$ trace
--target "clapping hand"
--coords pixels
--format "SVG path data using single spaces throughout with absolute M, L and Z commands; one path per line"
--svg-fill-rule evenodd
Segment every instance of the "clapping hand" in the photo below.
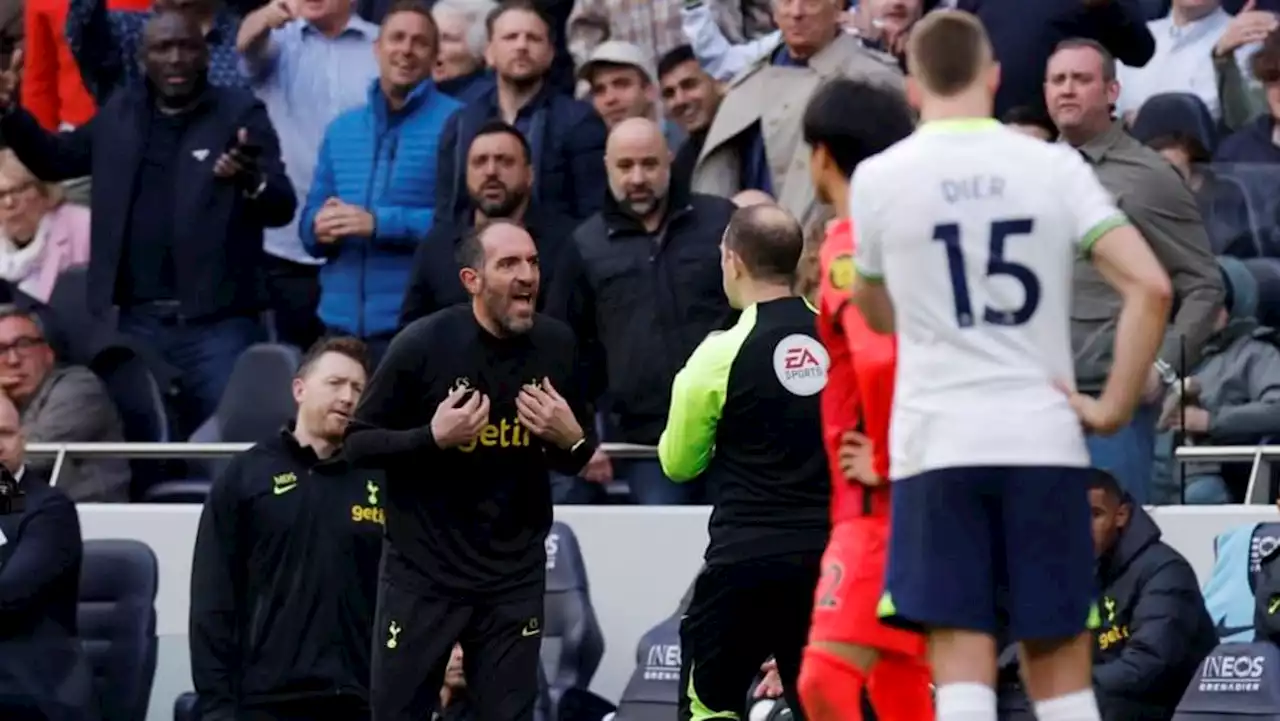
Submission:
M 567 401 L 555 389 L 548 377 L 539 382 L 524 385 L 516 399 L 517 413 L 520 423 L 536 436 L 567 451 L 585 437 L 583 431 Z
M 0 110 L 7 110 L 16 104 L 16 96 L 23 63 L 23 52 L 20 48 L 13 52 L 8 66 L 0 74 Z
M 291 21 L 298 15 L 293 0 L 273 0 L 261 8 L 267 27 L 274 30 L 279 28 Z
M 431 422 L 431 429 L 436 445 L 443 450 L 469 443 L 475 439 L 488 422 L 490 403 L 488 397 L 468 387 L 454 388 L 438 406 Z
M 213 173 L 220 178 L 239 182 L 247 189 L 252 190 L 263 181 L 259 165 L 260 147 L 250 142 L 248 132 L 244 127 L 237 131 L 236 142 L 214 161 Z
M 1231 19 L 1215 46 L 1213 54 L 1218 57 L 1224 57 L 1245 45 L 1260 42 L 1276 29 L 1280 21 L 1274 13 L 1256 10 L 1256 0 L 1248 0 L 1237 14 Z
M 329 198 L 315 217 L 313 228 L 318 241 L 322 243 L 332 243 L 344 237 L 372 237 L 376 224 L 373 215 L 363 208 L 342 201 L 336 198 Z

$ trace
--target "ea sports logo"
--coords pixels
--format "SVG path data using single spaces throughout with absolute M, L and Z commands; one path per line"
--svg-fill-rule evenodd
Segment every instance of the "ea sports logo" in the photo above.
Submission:
M 797 396 L 811 396 L 821 391 L 826 386 L 829 356 L 825 348 L 813 337 L 802 334 L 792 334 L 782 339 L 773 351 L 773 366 L 778 379 L 785 389 Z

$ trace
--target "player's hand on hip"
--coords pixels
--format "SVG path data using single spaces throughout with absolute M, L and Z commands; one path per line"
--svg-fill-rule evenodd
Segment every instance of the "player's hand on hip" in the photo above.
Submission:
M 549 378 L 543 378 L 541 382 L 524 385 L 516 399 L 518 420 L 534 435 L 563 449 L 569 449 L 584 437 L 583 431 L 567 401 L 556 391 Z
M 1058 383 L 1059 388 L 1067 395 L 1069 404 L 1079 419 L 1083 427 L 1087 432 L 1098 435 L 1111 435 L 1120 429 L 1129 419 L 1130 414 L 1115 406 L 1100 399 L 1080 393 L 1063 383 Z
M 858 482 L 868 486 L 878 486 L 885 480 L 879 476 L 874 469 L 874 445 L 871 439 L 865 435 L 854 431 L 848 431 L 842 436 L 838 454 L 840 469 L 848 481 Z
M 431 422 L 431 430 L 436 443 L 441 448 L 451 448 L 471 442 L 476 438 L 488 422 L 490 407 L 489 398 L 473 389 L 459 388 L 452 391 L 437 408 Z

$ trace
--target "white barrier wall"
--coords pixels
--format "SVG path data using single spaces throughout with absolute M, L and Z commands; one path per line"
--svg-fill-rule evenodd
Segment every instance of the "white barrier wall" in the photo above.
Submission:
M 584 554 L 594 604 L 606 638 L 606 654 L 591 688 L 606 698 L 616 700 L 633 670 L 636 645 L 644 632 L 672 613 L 699 568 L 706 539 L 707 508 L 585 507 L 557 507 L 556 518 L 570 526 L 578 537 Z M 160 653 L 148 721 L 169 721 L 174 698 L 192 688 L 186 640 L 190 566 L 200 507 L 175 505 L 83 505 L 79 507 L 83 536 L 87 539 L 131 538 L 150 544 L 159 559 L 160 583 L 157 604 Z M 1213 565 L 1213 537 L 1225 530 L 1245 523 L 1280 520 L 1274 506 L 1225 506 L 1200 508 L 1174 507 L 1157 510 L 1154 515 L 1169 543 L 1186 555 L 1203 584 Z

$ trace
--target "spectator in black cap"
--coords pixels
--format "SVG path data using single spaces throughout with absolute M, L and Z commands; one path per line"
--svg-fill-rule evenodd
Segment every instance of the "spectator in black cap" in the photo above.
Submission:
M 1258 284 L 1247 267 L 1238 259 L 1223 257 L 1218 259 L 1227 299 L 1215 322 L 1216 331 L 1205 344 L 1203 358 L 1185 383 L 1183 404 L 1175 391 L 1166 398 L 1159 426 L 1164 433 L 1157 443 L 1157 454 L 1161 461 L 1154 473 L 1152 503 L 1179 503 L 1200 504 L 1230 503 L 1234 469 L 1217 463 L 1187 463 L 1183 469 L 1184 482 L 1180 484 L 1169 460 L 1176 440 L 1172 431 L 1180 431 L 1186 442 L 1205 445 L 1255 444 L 1280 432 L 1280 333 L 1257 322 Z

